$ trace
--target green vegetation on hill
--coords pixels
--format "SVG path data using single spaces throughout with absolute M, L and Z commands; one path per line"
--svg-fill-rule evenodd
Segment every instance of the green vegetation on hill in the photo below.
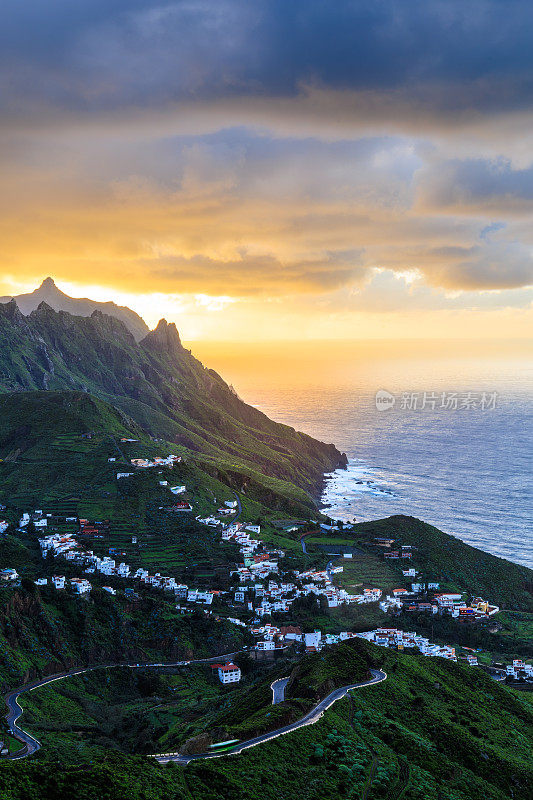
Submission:
M 5 763 L 0 770 L 0 793 L 4 800 L 50 800 L 64 796 L 92 800 L 96 790 L 108 800 L 162 800 L 185 797 L 200 800 L 270 800 L 300 797 L 310 800 L 353 800 L 363 797 L 373 800 L 508 800 L 529 800 L 533 791 L 533 703 L 530 695 L 513 691 L 497 683 L 480 670 L 439 659 L 396 653 L 356 640 L 303 660 L 299 680 L 299 693 L 322 684 L 324 676 L 336 686 L 345 681 L 356 682 L 368 664 L 381 665 L 388 675 L 385 682 L 356 690 L 329 708 L 320 721 L 234 756 L 190 763 L 187 767 L 160 766 L 148 759 L 108 751 L 105 757 L 95 751 L 91 766 L 78 762 L 80 733 L 96 737 L 94 704 L 102 708 L 106 699 L 120 701 L 132 721 L 132 740 L 142 736 L 146 719 L 152 724 L 160 702 L 167 703 L 165 685 L 181 687 L 183 677 L 108 676 L 99 697 L 92 677 L 76 694 L 73 706 L 66 690 L 55 713 L 56 733 L 43 734 L 62 742 L 49 755 L 42 749 L 35 760 L 18 763 Z M 265 677 L 253 697 L 252 708 L 274 711 L 265 694 L 262 702 L 260 687 L 268 682 Z M 193 714 L 197 689 L 186 689 L 178 707 L 189 697 Z M 32 713 L 38 714 L 39 703 L 32 698 Z M 101 722 L 109 731 L 113 726 L 113 718 Z M 199 690 L 202 678 L 190 678 Z M 221 692 L 204 684 L 203 692 Z M 233 714 L 233 706 L 226 712 L 228 721 Z M 280 671 L 274 666 L 270 679 Z M 350 667 L 354 659 L 361 666 Z M 68 757 L 68 741 L 73 755 Z
M 145 597 L 136 601 L 98 591 L 89 598 L 74 597 L 64 591 L 29 586 L 25 588 L 0 590 L 0 688 L 3 692 L 33 679 L 77 666 L 128 661 L 170 661 L 203 657 L 231 652 L 241 647 L 248 639 L 247 631 L 230 623 L 208 619 L 202 612 L 182 617 L 176 614 L 174 605 L 159 597 Z
M 85 543 L 98 555 L 107 555 L 111 547 L 117 549 L 134 569 L 142 567 L 206 587 L 228 583 L 230 567 L 240 559 L 236 545 L 222 544 L 218 534 L 195 520 L 195 516 L 212 514 L 225 500 L 234 499 L 233 479 L 225 467 L 218 467 L 172 443 L 155 440 L 121 411 L 105 402 L 83 392 L 43 392 L 0 394 L 0 502 L 8 506 L 4 516 L 12 523 L 18 522 L 21 512 L 40 508 L 55 515 L 108 521 L 109 525 L 102 539 L 90 539 Z M 295 566 L 303 556 L 299 543 L 270 526 L 268 520 L 277 513 L 260 500 L 271 499 L 289 514 L 297 495 L 304 502 L 306 494 L 293 485 L 257 474 L 256 486 L 244 485 L 240 494 L 243 521 L 260 521 L 266 539 L 278 547 L 289 548 Z M 15 533 L 14 529 L 0 541 L 0 567 L 14 567 L 23 575 L 31 577 L 50 574 L 40 556 L 36 532 Z M 171 454 L 182 454 L 182 462 L 171 468 L 136 470 L 131 467 L 130 458 Z M 192 512 L 171 512 L 175 500 L 168 487 L 159 485 L 164 479 L 170 485 L 185 484 Z M 77 525 L 53 521 L 46 532 L 77 533 Z M 116 479 L 116 473 L 134 472 L 131 478 Z M 67 565 L 62 564 L 58 569 L 69 574 Z M 264 498 L 259 490 L 261 479 L 264 483 Z
M 390 577 L 396 574 L 399 587 L 409 580 L 403 577 L 401 570 L 413 566 L 422 574 L 422 579 L 438 580 L 445 587 L 466 592 L 472 596 L 480 596 L 502 607 L 533 611 L 533 570 L 475 548 L 425 522 L 410 516 L 396 515 L 383 519 L 355 524 L 352 529 L 343 532 L 342 539 L 347 547 L 354 546 L 363 550 L 360 555 L 354 554 L 353 562 L 346 562 L 346 578 L 352 576 L 354 581 L 363 579 L 370 553 L 374 565 L 378 559 L 389 576 L 386 585 L 390 587 Z M 375 537 L 395 540 L 390 549 L 396 549 L 401 545 L 410 545 L 413 551 L 412 560 L 400 559 L 396 561 L 385 560 L 383 554 L 388 550 L 378 546 Z M 313 543 L 328 544 L 330 536 L 312 538 Z M 368 579 L 372 579 L 373 567 Z M 340 538 L 334 535 L 333 541 Z
M 326 445 L 285 425 L 275 423 L 258 410 L 244 403 L 215 371 L 207 369 L 183 347 L 175 326 L 163 320 L 138 343 L 122 322 L 97 310 L 89 317 L 77 317 L 62 311 L 57 312 L 43 303 L 26 318 L 13 302 L 0 305 L 0 391 L 64 390 L 89 392 L 119 408 L 151 434 L 201 454 L 216 467 L 231 473 L 234 485 L 240 489 L 251 483 L 261 487 L 261 475 L 285 482 L 275 484 L 275 492 L 295 486 L 304 491 L 294 499 L 306 506 L 312 505 L 309 495 L 318 496 L 324 472 L 346 463 L 346 458 L 332 445 Z

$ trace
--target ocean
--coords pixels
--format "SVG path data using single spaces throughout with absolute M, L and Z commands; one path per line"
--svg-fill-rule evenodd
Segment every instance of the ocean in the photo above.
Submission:
M 244 400 L 259 408 L 273 418 L 335 445 L 349 456 L 349 468 L 329 475 L 323 497 L 329 515 L 340 519 L 362 521 L 400 513 L 416 516 L 481 549 L 533 568 L 531 469 L 533 461 L 533 360 L 525 344 L 416 342 L 361 342 L 249 345 L 193 343 L 192 351 L 229 381 Z

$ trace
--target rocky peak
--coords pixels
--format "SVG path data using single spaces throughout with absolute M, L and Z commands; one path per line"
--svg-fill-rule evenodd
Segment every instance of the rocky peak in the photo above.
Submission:
M 74 298 L 70 297 L 60 290 L 52 277 L 46 277 L 36 290 L 30 293 L 14 296 L 19 309 L 25 317 L 38 308 L 39 304 L 43 301 L 56 311 L 64 311 L 74 316 L 89 317 L 96 308 L 104 313 L 122 321 L 139 342 L 148 332 L 148 327 L 142 318 L 129 308 L 118 306 L 112 301 L 100 302 L 85 298 Z M 7 303 L 12 297 L 0 297 L 0 303 Z
M 52 277 L 46 277 L 42 282 L 38 290 L 42 290 L 47 291 L 54 290 L 59 291 Z
M 146 336 L 143 342 L 149 345 L 156 345 L 161 350 L 172 352 L 183 349 L 178 331 L 175 323 L 168 323 L 165 319 L 161 319 L 155 329 Z
M 24 317 L 19 308 L 14 298 L 4 303 L 0 303 L 0 311 L 6 318 L 12 322 L 24 322 Z

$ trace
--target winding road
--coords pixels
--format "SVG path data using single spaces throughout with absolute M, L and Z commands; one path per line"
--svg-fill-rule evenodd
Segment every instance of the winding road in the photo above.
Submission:
M 329 707 L 338 700 L 344 697 L 350 691 L 379 683 L 387 679 L 387 675 L 383 670 L 370 669 L 372 677 L 366 681 L 359 683 L 338 688 L 329 694 L 304 716 L 300 720 L 270 732 L 258 736 L 236 745 L 230 751 L 222 753 L 206 753 L 194 755 L 184 755 L 177 753 L 156 754 L 151 756 L 160 763 L 174 762 L 185 765 L 191 761 L 209 758 L 221 757 L 225 755 L 232 755 L 240 753 L 250 748 L 271 740 L 305 726 L 315 724 Z
M 8 710 L 6 717 L 11 735 L 23 743 L 25 747 L 6 758 L 13 760 L 19 760 L 35 753 L 41 748 L 41 743 L 34 737 L 22 729 L 17 723 L 24 712 L 18 701 L 19 696 L 53 682 L 100 669 L 129 668 L 133 669 L 144 668 L 160 668 L 212 663 L 216 663 L 222 659 L 233 658 L 237 653 L 231 653 L 226 655 L 188 661 L 181 661 L 162 663 L 112 663 L 76 669 L 55 674 L 27 684 L 7 693 L 4 697 Z M 305 726 L 316 723 L 331 705 L 352 690 L 379 683 L 387 678 L 386 673 L 380 670 L 370 669 L 372 677 L 364 682 L 342 687 L 333 691 L 298 721 L 238 744 L 228 753 L 209 753 L 187 756 L 176 753 L 156 754 L 152 756 L 160 763 L 174 762 L 185 764 L 193 760 L 218 757 L 227 754 L 235 754 Z M 289 678 L 282 678 L 272 684 L 273 704 L 283 702 L 285 689 Z
M 222 660 L 233 659 L 239 652 L 231 653 L 207 658 L 184 661 L 149 663 L 111 663 L 75 669 L 52 675 L 47 677 L 24 685 L 5 694 L 4 699 L 8 709 L 6 717 L 11 735 L 20 741 L 24 743 L 25 747 L 6 758 L 13 760 L 18 760 L 37 752 L 41 747 L 41 743 L 34 737 L 22 729 L 17 723 L 24 712 L 18 701 L 19 696 L 53 682 L 78 675 L 102 669 L 127 668 L 135 669 L 144 668 L 159 668 L 185 666 L 192 664 L 203 664 L 216 663 Z
M 55 674 L 42 679 L 24 685 L 5 694 L 4 698 L 8 711 L 6 718 L 9 728 L 9 733 L 15 738 L 22 742 L 25 746 L 14 754 L 7 756 L 8 759 L 17 760 L 24 758 L 38 751 L 41 747 L 41 743 L 34 737 L 22 729 L 17 723 L 24 712 L 18 701 L 19 696 L 55 681 L 60 680 L 99 669 L 109 669 L 123 667 L 135 669 L 140 668 L 169 667 L 184 666 L 189 664 L 216 663 L 221 660 L 234 658 L 238 652 L 231 653 L 203 659 L 165 663 L 110 663 L 76 669 Z M 232 492 L 237 502 L 237 514 L 232 518 L 232 523 L 236 522 L 242 514 L 242 506 L 240 498 L 237 493 Z M 283 698 L 284 685 L 283 688 L 275 691 L 281 691 L 280 699 L 272 702 L 281 702 Z M 126 459 L 117 442 L 113 440 L 123 459 Z M 276 696 L 273 688 L 273 698 Z

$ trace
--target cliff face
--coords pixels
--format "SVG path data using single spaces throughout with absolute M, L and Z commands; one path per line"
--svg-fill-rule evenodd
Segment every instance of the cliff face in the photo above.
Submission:
M 317 497 L 323 473 L 346 464 L 346 457 L 334 447 L 271 420 L 261 412 L 243 402 L 215 371 L 205 368 L 181 343 L 176 326 L 163 320 L 138 343 L 123 322 L 96 309 L 90 317 L 74 316 L 64 311 L 56 311 L 44 302 L 26 317 L 22 315 L 15 302 L 0 305 L 0 391 L 71 390 L 88 392 L 109 402 L 130 416 L 151 434 L 177 443 L 216 462 L 222 458 L 237 466 L 290 482 Z

